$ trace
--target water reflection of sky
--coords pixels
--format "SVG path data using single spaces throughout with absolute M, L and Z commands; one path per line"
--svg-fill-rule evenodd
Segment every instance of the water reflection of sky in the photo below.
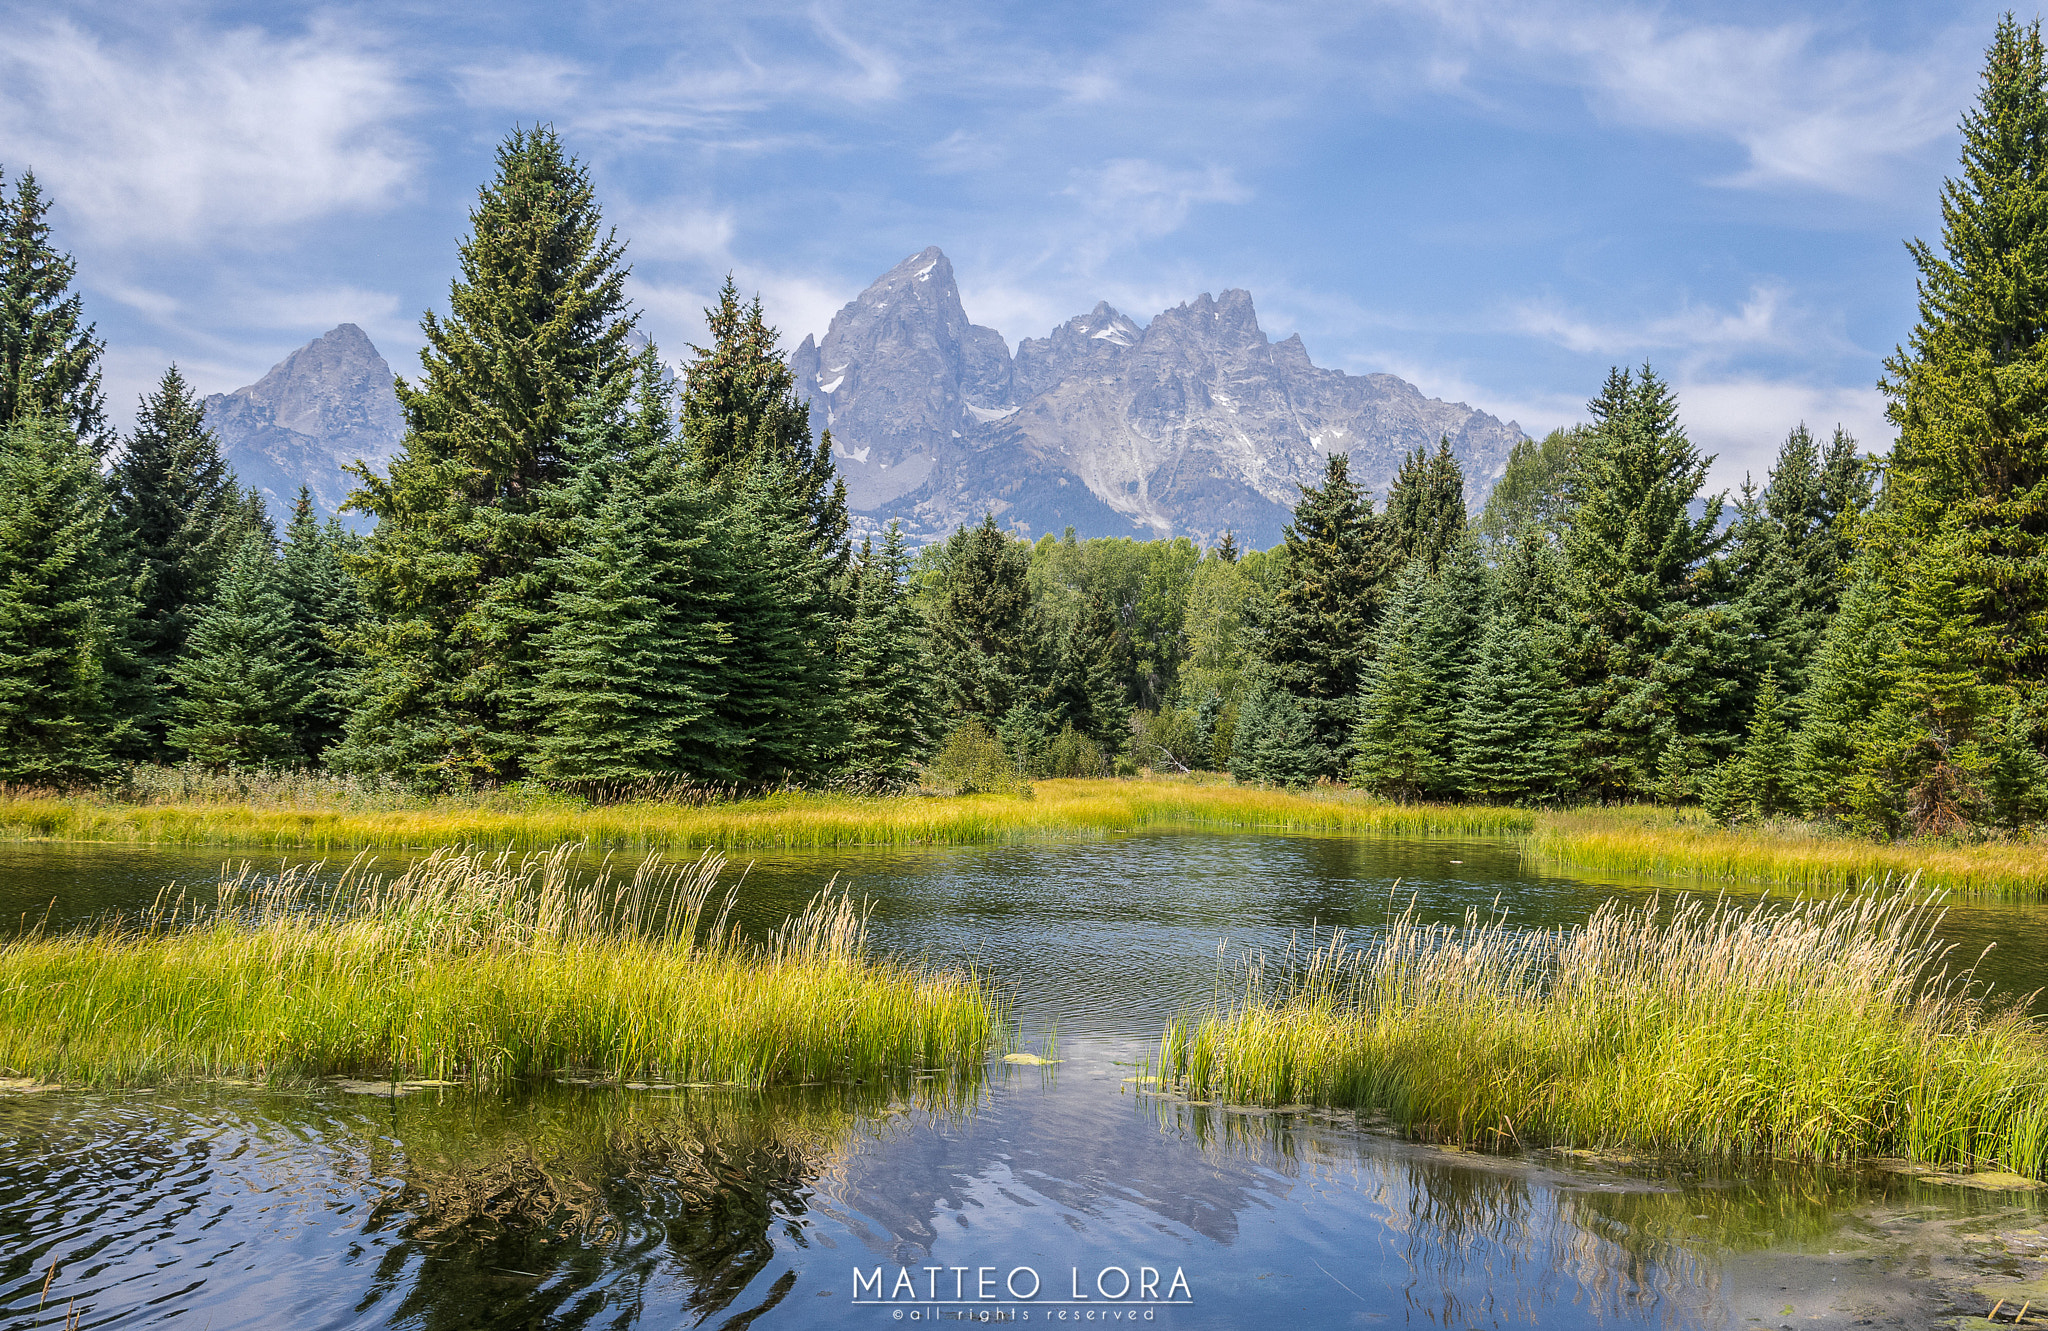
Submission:
M 1242 948 L 1279 948 L 1312 926 L 1369 932 L 1410 899 L 1432 920 L 1500 907 L 1530 925 L 1577 921 L 1603 899 L 1669 884 L 1584 882 L 1540 871 L 1503 843 L 1148 834 L 1107 840 L 752 858 L 741 892 L 742 925 L 773 926 L 835 872 L 874 902 L 872 939 L 885 949 L 974 964 L 1009 989 L 1034 1044 L 1057 1023 L 1061 1064 L 1048 1070 L 1000 1064 L 977 1086 L 831 1087 L 774 1095 L 663 1096 L 569 1087 L 487 1102 L 203 1088 L 176 1092 L 0 1096 L 0 1328 L 60 1325 L 74 1304 L 87 1324 L 356 1327 L 895 1325 L 891 1309 L 853 1305 L 853 1272 L 1029 1266 L 1050 1286 L 1114 1265 L 1186 1271 L 1193 1305 L 1159 1310 L 1159 1326 L 1592 1326 L 1849 1325 L 1876 1308 L 1918 1317 L 1896 1248 L 1897 1226 L 2007 1211 L 2014 1203 L 1823 1171 L 1711 1170 L 1641 1163 L 1622 1168 L 1459 1154 L 1365 1135 L 1340 1117 L 1236 1113 L 1143 1097 L 1131 1077 L 1167 1014 L 1229 986 Z M 225 857 L 216 853 L 0 845 L 0 919 L 44 909 L 59 923 L 145 903 L 165 881 L 207 882 Z M 1971 954 L 1994 939 L 2003 983 L 2039 987 L 2048 910 L 1970 905 L 1952 912 L 1949 933 Z

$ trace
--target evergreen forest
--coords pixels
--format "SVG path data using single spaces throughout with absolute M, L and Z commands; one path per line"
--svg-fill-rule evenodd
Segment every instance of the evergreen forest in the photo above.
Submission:
M 1652 366 L 1616 367 L 1592 392 L 1583 423 L 1519 445 L 1479 509 L 1447 441 L 1411 453 L 1383 495 L 1367 492 L 1335 453 L 1275 548 L 1013 534 L 996 515 L 925 547 L 857 523 L 762 307 L 728 280 L 675 372 L 636 329 L 624 242 L 606 225 L 588 172 L 550 127 L 513 132 L 476 200 L 443 312 L 425 314 L 419 372 L 398 382 L 405 447 L 385 476 L 362 470 L 351 502 L 368 534 L 318 516 L 304 491 L 282 531 L 225 465 L 193 387 L 170 366 L 122 436 L 108 428 L 97 339 L 33 173 L 0 183 L 0 776 L 12 788 L 91 789 L 142 763 L 308 767 L 441 793 L 528 782 L 590 795 L 675 790 L 1001 788 L 1038 777 L 1208 771 L 1279 786 L 1334 781 L 1403 801 L 1690 803 L 1722 823 L 1804 817 L 1875 837 L 2010 834 L 2048 819 L 2048 67 L 2039 28 L 2005 20 L 1991 46 L 1936 242 L 1912 242 L 1919 318 L 1881 372 L 1895 442 L 1873 454 L 1843 431 L 1790 422 L 1767 474 L 1714 494 L 1673 390 Z

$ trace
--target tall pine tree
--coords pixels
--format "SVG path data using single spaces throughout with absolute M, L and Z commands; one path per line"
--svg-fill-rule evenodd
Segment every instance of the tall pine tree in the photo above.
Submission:
M 1741 642 L 1708 562 L 1720 547 L 1720 498 L 1710 498 L 1697 519 L 1688 511 L 1704 484 L 1709 461 L 1696 453 L 1678 422 L 1675 400 L 1662 381 L 1646 365 L 1638 376 L 1617 368 L 1589 408 L 1596 424 L 1580 439 L 1565 490 L 1563 611 L 1569 630 L 1565 655 L 1567 682 L 1576 691 L 1579 775 L 1595 795 L 1628 797 L 1657 793 L 1682 794 L 1692 777 L 1732 744 L 1741 701 L 1734 688 L 1742 673 Z
M 1554 639 L 1544 627 L 1530 623 L 1504 604 L 1489 618 L 1477 646 L 1453 736 L 1453 773 L 1462 792 L 1471 799 L 1500 803 L 1530 803 L 1550 798 L 1568 785 L 1569 713 L 1564 689 L 1554 663 Z
M 847 780 L 858 789 L 894 790 L 915 781 L 919 764 L 931 755 L 938 742 L 938 709 L 923 634 L 905 584 L 909 563 L 900 524 L 891 521 L 878 553 L 865 541 L 859 563 L 852 618 L 840 648 L 846 677 L 847 715 Z
M 112 472 L 115 506 L 139 566 L 138 647 L 151 672 L 162 676 L 182 654 L 192 627 L 239 548 L 242 534 L 241 496 L 211 431 L 204 424 L 202 403 L 175 365 L 166 370 L 155 391 L 142 397 L 135 428 Z M 148 721 L 155 743 L 163 742 L 164 716 L 154 716 Z
M 1962 174 L 1944 183 L 1941 250 L 1917 240 L 1910 247 L 1919 275 L 1919 317 L 1907 344 L 1888 359 L 1882 383 L 1899 436 L 1885 469 L 1884 498 L 1867 529 L 1894 598 L 1899 634 L 1892 688 L 1873 721 L 1859 774 L 1871 813 L 1886 805 L 1914 831 L 1950 831 L 1969 821 L 2014 823 L 2019 816 L 1984 785 L 1999 750 L 2015 746 L 2040 754 L 2048 727 L 2048 481 L 2048 65 L 2038 21 L 2023 28 L 2010 14 L 2000 21 L 1986 59 L 1978 105 L 1962 118 Z
M 1430 575 L 1436 574 L 1445 555 L 1464 533 L 1467 519 L 1464 501 L 1462 472 L 1445 436 L 1433 456 L 1420 447 L 1406 457 L 1389 491 L 1385 515 L 1391 549 L 1390 556 L 1399 566 L 1419 557 Z
M 589 176 L 549 127 L 514 132 L 497 150 L 497 175 L 482 189 L 451 290 L 448 316 L 424 315 L 423 381 L 398 387 L 408 426 L 403 450 L 383 480 L 364 470 L 350 505 L 377 517 L 376 529 L 353 564 L 379 622 L 368 638 L 369 671 L 350 738 L 357 757 L 427 784 L 461 784 L 517 777 L 529 753 L 533 685 L 552 592 L 546 575 L 563 536 L 559 491 L 570 474 L 567 431 L 585 395 L 605 395 L 634 374 L 622 245 L 604 228 Z
M 0 431 L 0 782 L 66 785 L 110 776 L 131 727 L 138 700 L 123 690 L 122 676 L 133 671 L 131 580 L 121 567 L 121 544 L 94 454 L 58 420 L 34 417 Z
M 100 362 L 105 346 L 95 338 L 95 326 L 83 323 L 82 298 L 71 289 L 76 273 L 75 262 L 52 245 L 47 215 L 49 205 L 31 172 L 23 173 L 9 198 L 0 187 L 0 426 L 39 417 L 63 424 L 100 457 L 112 443 L 105 424 Z
M 1036 691 L 1040 628 L 1029 590 L 1031 549 L 1002 532 L 990 514 L 978 527 L 960 527 L 947 542 L 942 555 L 943 574 L 930 610 L 932 655 L 939 676 L 949 723 L 972 715 L 993 729 L 1018 702 L 1032 702 Z
M 279 561 L 278 588 L 290 607 L 299 650 L 310 671 L 313 686 L 300 712 L 296 737 L 299 752 L 317 762 L 342 736 L 359 662 L 351 644 L 362 629 L 365 611 L 359 589 L 344 564 L 345 554 L 360 548 L 360 540 L 335 518 L 319 522 L 307 487 L 299 487 Z
M 1330 454 L 1322 486 L 1305 488 L 1292 522 L 1283 530 L 1286 576 L 1258 626 L 1256 644 L 1274 682 L 1299 701 L 1330 773 L 1346 764 L 1358 689 L 1393 568 L 1384 523 L 1373 513 L 1371 499 L 1349 477 L 1347 454 Z

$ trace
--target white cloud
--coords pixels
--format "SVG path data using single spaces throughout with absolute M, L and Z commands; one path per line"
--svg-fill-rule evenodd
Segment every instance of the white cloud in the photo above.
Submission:
M 0 154 L 11 168 L 31 167 L 50 188 L 62 210 L 97 238 L 115 243 L 188 242 L 291 225 L 337 212 L 377 210 L 394 202 L 414 176 L 415 148 L 390 125 L 407 100 L 394 65 L 339 25 L 316 21 L 301 38 L 279 38 L 253 27 L 221 32 L 168 24 L 128 43 L 117 43 L 63 19 L 19 23 L 0 47 Z
M 578 62 L 548 54 L 520 53 L 494 63 L 471 63 L 453 71 L 454 84 L 464 101 L 473 106 L 531 113 L 561 104 L 577 92 L 588 71 Z
M 1702 452 L 1717 455 L 1709 480 L 1710 488 L 1733 490 L 1749 472 L 1761 486 L 1787 432 L 1802 422 L 1824 438 L 1839 424 L 1857 439 L 1862 452 L 1886 452 L 1895 435 L 1884 415 L 1884 398 L 1874 387 L 1856 388 L 1758 376 L 1692 379 L 1680 378 L 1673 384 L 1681 420 L 1690 439 Z
M 1690 358 L 1719 357 L 1769 351 L 1811 351 L 1816 348 L 1840 349 L 1840 338 L 1825 328 L 1822 320 L 1793 301 L 1781 283 L 1759 283 L 1736 309 L 1729 310 L 1688 302 L 1672 313 L 1630 322 L 1605 323 L 1578 316 L 1556 302 L 1527 302 L 1510 311 L 1509 322 L 1516 331 L 1551 342 L 1575 352 L 1636 360 L 1651 351 L 1676 351 Z
M 1558 3 L 1444 0 L 1397 1 L 1433 16 L 1447 36 L 1465 48 L 1504 58 L 1532 78 L 1579 87 L 1609 116 L 1635 125 L 1726 138 L 1744 149 L 1748 164 L 1717 183 L 1741 186 L 1796 184 L 1847 194 L 1874 194 L 1886 184 L 1895 165 L 1945 136 L 1955 124 L 1957 108 L 1968 98 L 1975 47 L 1957 30 L 1933 45 L 1892 52 L 1848 41 L 1810 21 L 1747 25 L 1688 22 L 1670 10 Z M 1475 89 L 1483 80 L 1460 71 L 1460 85 Z M 1429 67 L 1449 70 L 1453 63 L 1439 55 Z

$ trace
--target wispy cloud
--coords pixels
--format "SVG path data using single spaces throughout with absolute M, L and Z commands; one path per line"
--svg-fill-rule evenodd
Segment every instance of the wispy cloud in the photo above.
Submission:
M 392 61 L 341 24 L 318 20 L 299 37 L 279 37 L 254 27 L 219 32 L 174 25 L 123 40 L 58 19 L 19 22 L 0 46 L 0 153 L 11 168 L 31 167 L 51 186 L 64 212 L 100 240 L 121 244 L 193 243 L 230 233 L 246 236 L 339 212 L 375 211 L 396 201 L 414 177 L 418 153 L 394 124 L 410 97 Z
M 1606 117 L 1641 127 L 1722 138 L 1742 148 L 1747 164 L 1719 180 L 1729 186 L 1799 185 L 1852 195 L 1876 192 L 1891 182 L 1898 162 L 1915 157 L 1950 131 L 1970 80 L 1979 34 L 1951 33 L 1933 45 L 1885 51 L 1804 18 L 1755 25 L 1691 21 L 1682 10 L 1511 0 L 1422 0 L 1389 6 L 1424 12 L 1438 21 L 1443 37 L 1467 55 L 1459 86 L 1478 95 L 1484 73 L 1505 72 L 1579 88 Z M 1440 55 L 1432 68 L 1454 68 Z

